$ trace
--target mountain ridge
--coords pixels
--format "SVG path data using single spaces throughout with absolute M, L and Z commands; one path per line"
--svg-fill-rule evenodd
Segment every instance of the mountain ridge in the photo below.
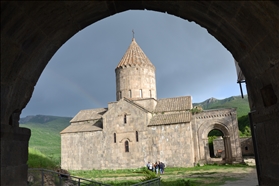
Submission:
M 240 117 L 248 114 L 250 110 L 248 100 L 248 96 L 246 95 L 245 94 L 243 99 L 241 96 L 233 96 L 223 99 L 217 99 L 213 97 L 210 98 L 202 102 L 198 103 L 193 103 L 193 107 L 199 106 L 203 108 L 205 110 L 223 108 L 237 108 L 237 113 L 239 118 Z
M 33 123 L 45 124 L 52 121 L 59 119 L 69 119 L 69 120 L 73 118 L 71 117 L 55 116 L 48 115 L 44 115 L 38 114 L 40 115 L 29 115 L 25 117 L 21 118 L 20 118 L 19 122 L 20 124 Z
M 201 106 L 204 110 L 214 109 L 223 108 L 237 108 L 238 117 L 240 117 L 248 114 L 250 109 L 249 106 L 248 100 L 248 96 L 246 95 L 245 94 L 243 99 L 241 96 L 233 96 L 226 98 L 222 99 L 218 99 L 213 97 L 209 98 L 202 102 L 198 103 L 193 103 L 193 107 L 197 106 Z M 52 121 L 65 118 L 65 119 L 70 121 L 73 117 L 54 116 L 48 115 L 44 115 L 38 114 L 40 115 L 31 115 L 21 118 L 20 118 L 19 122 L 20 124 L 31 123 L 36 123 L 45 124 Z

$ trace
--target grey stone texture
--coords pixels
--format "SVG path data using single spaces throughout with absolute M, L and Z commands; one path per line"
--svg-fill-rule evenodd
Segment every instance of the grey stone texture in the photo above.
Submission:
M 241 137 L 240 140 L 242 156 L 252 156 L 256 155 L 254 153 L 254 149 L 253 144 L 252 137 Z M 222 137 L 218 138 L 213 140 L 213 144 L 214 154 L 216 154 L 217 150 L 225 150 L 224 143 L 224 141 Z
M 170 113 L 152 113 L 129 103 L 125 99 L 121 99 L 103 115 L 101 120 L 103 124 L 98 130 L 92 127 L 91 130 L 82 131 L 78 128 L 79 124 L 84 129 L 84 124 L 71 123 L 71 125 L 61 132 L 61 165 L 63 169 L 78 170 L 105 169 L 137 168 L 142 167 L 148 162 L 163 161 L 168 167 L 191 167 L 198 163 L 210 163 L 211 159 L 209 155 L 207 134 L 214 129 L 220 129 L 226 136 L 227 152 L 224 162 L 228 163 L 237 162 L 242 162 L 241 150 L 238 135 L 237 121 L 232 123 L 232 118 L 236 121 L 235 114 L 235 109 L 221 109 L 219 112 L 226 113 L 226 116 L 214 119 L 203 119 L 203 122 L 196 121 L 202 114 L 193 115 L 190 112 L 190 117 L 177 123 L 176 118 L 168 120 L 168 123 L 163 123 L 154 125 L 150 125 L 150 121 L 158 115 L 177 115 Z M 125 141 L 129 142 L 129 152 L 125 152 Z M 94 122 L 86 121 L 88 127 L 94 126 Z M 213 111 L 212 113 L 219 113 L 217 111 Z M 207 111 L 207 115 L 212 112 Z M 126 124 L 124 119 L 126 114 Z M 138 137 L 135 136 L 138 132 Z M 114 133 L 116 138 L 114 140 Z
M 215 156 L 218 152 L 218 151 L 222 150 L 220 151 L 224 151 L 224 141 L 221 135 L 219 138 L 218 136 L 218 138 L 213 140 L 213 151 Z
M 242 158 L 239 138 L 237 117 L 236 114 L 236 109 L 217 109 L 215 110 L 210 110 L 201 112 L 195 115 L 195 119 L 194 120 L 195 124 L 194 126 L 197 134 L 195 140 L 197 140 L 199 150 L 197 152 L 201 160 L 205 162 L 211 162 L 211 160 L 208 145 L 205 149 L 205 146 L 208 140 L 207 136 L 210 131 L 214 129 L 220 130 L 224 134 L 223 138 L 225 147 L 225 162 L 231 163 L 235 161 L 242 162 Z
M 1 185 L 25 185 L 27 182 L 27 171 L 24 171 L 27 169 L 28 151 L 28 143 L 31 133 L 30 129 L 25 128 L 21 128 L 8 125 L 1 125 L 1 152 L 7 152 L 5 153 L 1 153 Z
M 135 93 L 138 90 L 149 90 L 151 87 L 153 92 L 156 92 L 155 75 L 154 67 L 133 38 L 132 42 L 116 69 L 117 88 L 116 92 L 121 92 L 121 96 L 117 97 L 117 102 L 109 103 L 108 109 L 106 108 L 83 110 L 78 113 L 71 121 L 71 125 L 61 132 L 61 165 L 63 169 L 76 170 L 107 169 L 137 168 L 142 167 L 148 162 L 163 161 L 168 167 L 191 167 L 198 163 L 210 163 L 211 159 L 209 153 L 207 134 L 214 129 L 219 129 L 225 134 L 224 141 L 226 152 L 223 161 L 227 163 L 238 162 L 242 162 L 241 150 L 238 133 L 238 126 L 236 114 L 236 109 L 222 109 L 206 111 L 195 114 L 191 112 L 192 107 L 191 96 L 186 96 L 173 98 L 157 99 L 149 95 L 145 97 Z M 132 94 L 129 94 L 129 90 L 133 90 Z M 152 81 L 148 80 L 151 76 Z
M 278 136 L 279 130 L 279 66 L 279 55 L 278 50 L 279 46 L 278 31 L 279 16 L 278 12 L 279 4 L 275 1 L 267 1 L 232 1 L 228 2 L 216 1 L 136 1 L 132 2 L 120 1 L 66 1 L 60 2 L 42 1 L 1 1 L 1 125 L 9 125 L 19 129 L 18 122 L 20 113 L 30 100 L 35 86 L 43 70 L 51 58 L 62 45 L 75 34 L 89 25 L 109 16 L 132 9 L 143 10 L 152 10 L 170 14 L 189 21 L 193 21 L 203 27 L 225 47 L 233 55 L 245 77 L 251 113 L 252 132 L 256 161 L 259 185 L 277 185 L 279 181 L 278 175 L 279 165 L 279 140 Z M 20 166 L 26 163 L 25 159 L 22 163 L 17 162 L 15 166 L 10 162 L 1 167 L 1 181 L 1 185 L 22 185 L 27 179 L 16 177 L 12 174 L 6 174 L 4 170 L 8 170 L 26 175 L 27 167 Z M 5 157 L 11 157 L 27 156 L 27 150 L 20 153 L 12 151 L 5 145 L 1 149 L 1 161 L 6 161 Z M 11 144 L 13 140 L 9 137 L 3 137 L 6 130 L 1 130 L 1 144 Z M 8 136 L 18 135 L 16 132 L 8 132 Z M 26 143 L 22 143 L 21 147 L 27 149 Z M 24 134 L 28 136 L 31 132 L 25 130 Z
M 245 156 L 252 156 L 256 155 L 254 153 L 254 149 L 252 137 L 243 137 L 245 138 L 240 138 L 241 147 L 242 151 L 242 155 Z

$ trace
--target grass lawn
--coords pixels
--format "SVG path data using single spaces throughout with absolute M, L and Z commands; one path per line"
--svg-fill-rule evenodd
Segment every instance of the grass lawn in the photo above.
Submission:
M 246 173 L 256 168 L 245 165 L 207 165 L 203 166 L 187 168 L 166 168 L 164 175 L 159 175 L 161 178 L 161 185 L 166 186 L 174 186 L 187 185 L 191 186 L 198 185 L 203 185 L 216 186 L 224 184 L 227 181 L 232 181 L 240 179 Z M 129 185 L 137 183 L 141 180 L 144 176 L 141 169 L 126 169 L 122 170 L 100 170 L 78 171 L 69 171 L 72 175 L 108 184 L 115 185 Z
M 240 179 L 251 172 L 255 171 L 255 166 L 251 166 L 240 164 L 234 165 L 209 165 L 199 166 L 187 168 L 178 168 L 168 167 L 165 169 L 165 173 L 161 175 L 156 175 L 161 177 L 161 186 L 178 186 L 182 185 L 191 186 L 201 186 L 199 185 L 214 186 L 223 185 L 227 181 L 232 181 Z M 139 169 L 131 169 L 109 170 L 86 170 L 74 171 L 69 170 L 70 174 L 73 176 L 79 177 L 95 181 L 117 186 L 130 185 L 141 182 L 142 179 L 146 178 L 146 174 L 144 174 L 143 168 Z M 30 148 L 29 151 L 29 155 L 28 164 L 29 168 L 42 168 L 55 170 L 59 164 L 52 157 L 52 159 L 46 156 L 38 150 Z M 157 176 L 154 174 L 155 178 Z M 153 172 L 147 171 L 151 173 Z

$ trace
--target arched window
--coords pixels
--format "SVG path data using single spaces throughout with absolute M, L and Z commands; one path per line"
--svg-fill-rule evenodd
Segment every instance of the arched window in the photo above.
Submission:
M 129 142 L 127 141 L 125 141 L 125 152 L 129 152 Z
M 138 142 L 138 131 L 136 131 L 136 142 Z
M 119 99 L 123 98 L 122 97 L 122 94 L 120 90 L 119 92 Z
M 114 133 L 114 143 L 116 143 L 116 133 Z
M 144 97 L 143 96 L 142 93 L 142 89 L 140 89 L 140 98 Z
M 127 122 L 127 115 L 125 113 L 124 118 L 124 124 L 128 123 Z
M 133 91 L 129 90 L 129 97 L 132 98 L 132 92 Z
M 149 91 L 150 95 L 150 99 L 152 97 L 152 93 L 150 89 Z

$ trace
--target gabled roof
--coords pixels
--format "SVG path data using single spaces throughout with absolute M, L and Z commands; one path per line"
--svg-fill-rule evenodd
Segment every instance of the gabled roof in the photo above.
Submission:
M 192 109 L 192 105 L 191 96 L 184 96 L 182 97 L 169 98 L 161 99 L 157 100 L 157 104 L 154 111 L 156 113 L 162 112 L 179 111 L 183 111 Z
M 129 47 L 119 63 L 116 68 L 116 69 L 121 67 L 135 65 L 140 65 L 138 66 L 145 65 L 150 66 L 154 68 L 155 68 L 154 66 L 142 50 L 136 42 L 134 38 L 133 38 L 131 43 Z
M 189 112 L 180 112 L 180 113 L 162 114 L 160 114 L 153 116 L 148 125 L 149 126 L 167 125 L 174 124 L 182 123 L 186 123 L 190 122 L 191 118 L 191 113 Z
M 102 128 L 100 127 L 101 123 L 101 121 L 97 121 L 94 123 L 88 123 L 76 124 L 72 124 L 70 125 L 62 131 L 61 130 L 60 134 L 69 133 L 83 132 L 98 131 L 102 131 Z
M 105 115 L 110 114 L 110 112 L 114 112 L 113 109 L 116 108 L 116 110 L 118 106 L 117 105 L 119 102 L 124 101 L 129 104 L 132 105 L 138 109 L 142 110 L 143 112 L 148 113 L 149 111 L 149 113 L 153 112 L 136 103 L 131 99 L 124 97 L 122 98 L 113 105 L 108 111 L 108 113 L 107 111 L 104 115 L 105 118 Z
M 80 112 L 69 122 L 72 123 L 83 121 L 92 120 L 97 120 L 103 117 L 101 116 L 109 109 L 105 108 L 100 108 L 96 109 L 92 109 L 78 111 Z
M 146 112 L 152 112 L 139 104 L 136 103 L 131 99 L 124 97 L 123 98 L 124 100 L 129 103 L 142 110 Z

